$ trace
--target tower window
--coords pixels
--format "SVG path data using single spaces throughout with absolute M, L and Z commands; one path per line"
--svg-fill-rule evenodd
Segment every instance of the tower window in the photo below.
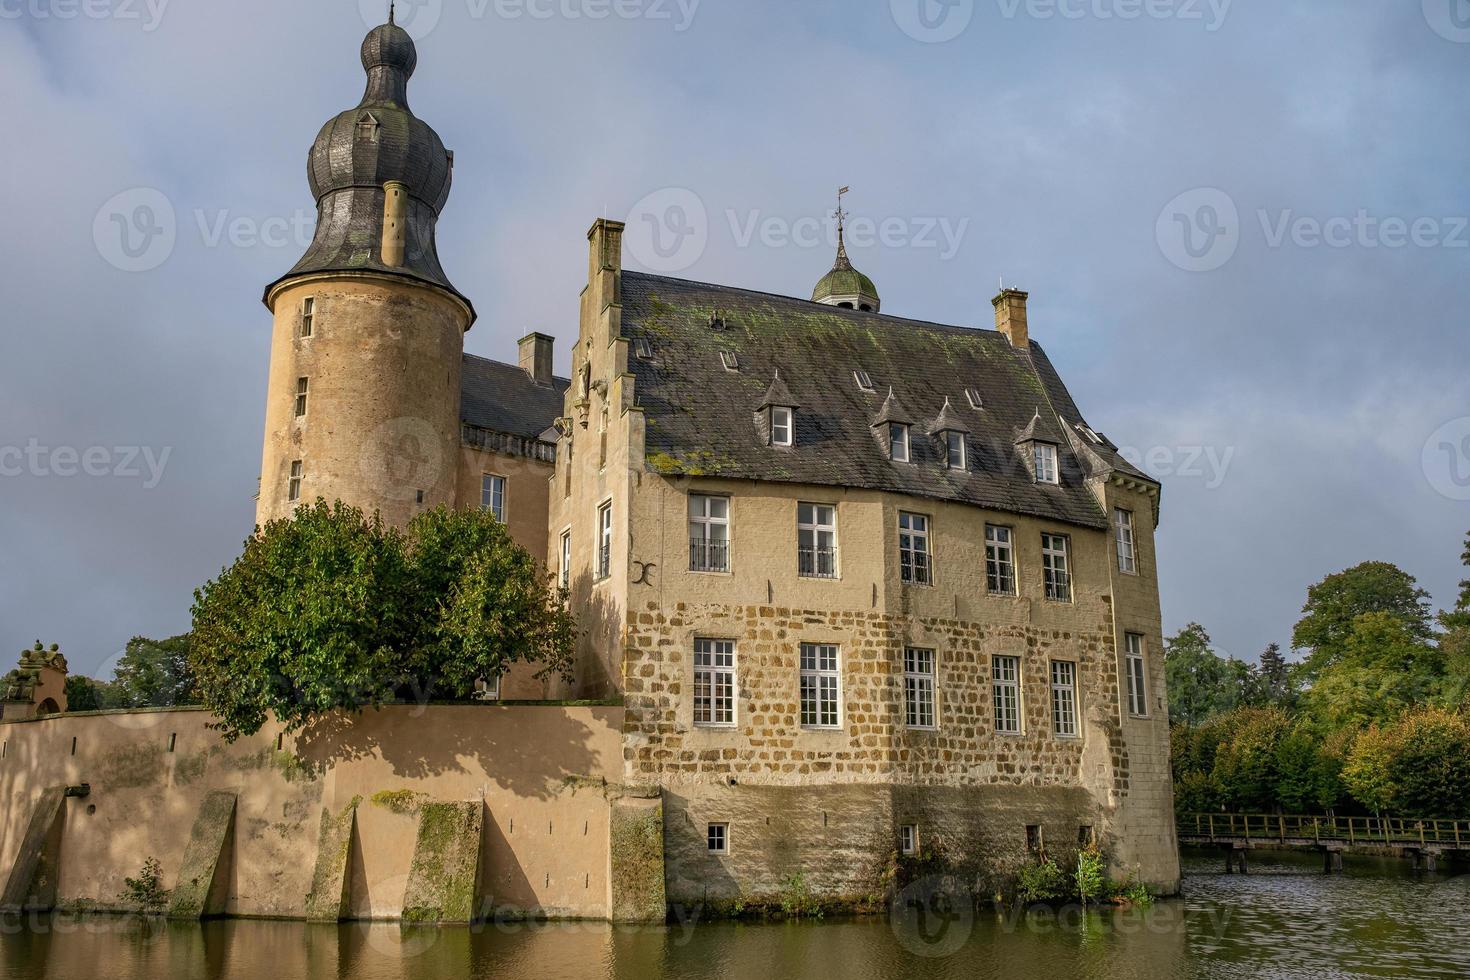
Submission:
M 1114 513 L 1117 557 L 1120 571 L 1125 574 L 1137 574 L 1137 569 L 1132 512 L 1118 507 Z
M 309 339 L 313 334 L 313 326 L 315 307 L 314 297 L 307 297 L 303 300 L 300 327 L 300 337 Z
M 290 465 L 290 474 L 288 482 L 288 502 L 296 502 L 300 500 L 301 494 L 301 487 L 304 474 L 304 465 L 302 460 L 294 460 Z
M 794 435 L 793 412 L 790 408 L 774 407 L 771 410 L 772 434 L 772 445 L 779 447 L 791 447 L 794 442 Z
M 359 140 L 377 141 L 380 125 L 377 119 L 370 113 L 365 113 L 357 123 L 357 136 Z
M 306 416 L 307 412 L 308 401 L 309 379 L 306 377 L 300 377 L 297 382 L 295 402 L 295 416 L 299 418 Z

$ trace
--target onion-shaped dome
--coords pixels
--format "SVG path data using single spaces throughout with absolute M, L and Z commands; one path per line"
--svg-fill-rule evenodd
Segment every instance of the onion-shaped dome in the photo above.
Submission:
M 881 308 L 881 300 L 875 285 L 871 279 L 854 268 L 848 257 L 842 232 L 839 230 L 838 254 L 832 270 L 821 279 L 815 289 L 812 297 L 814 302 L 877 313 Z
M 434 129 L 414 115 L 408 106 L 407 85 L 418 63 L 415 42 L 407 32 L 391 22 L 373 29 L 362 42 L 361 59 L 368 80 L 360 104 L 335 116 L 322 127 L 308 154 L 308 180 L 319 210 L 315 238 L 303 257 L 283 280 L 306 274 L 335 271 L 378 271 L 407 276 L 440 286 L 458 295 L 440 265 L 435 244 L 435 226 L 451 189 L 453 158 Z M 399 182 L 407 188 L 406 239 L 402 265 L 385 265 L 381 252 L 385 184 Z

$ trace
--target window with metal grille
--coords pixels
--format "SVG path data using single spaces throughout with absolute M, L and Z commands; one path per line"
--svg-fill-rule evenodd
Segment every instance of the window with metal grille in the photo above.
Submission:
M 688 500 L 690 544 L 690 570 L 697 572 L 729 572 L 729 561 L 730 528 L 729 523 L 730 501 L 728 497 L 696 494 L 690 494 Z
M 929 540 L 929 519 L 925 516 L 900 512 L 899 519 L 900 569 L 902 582 L 909 584 L 932 585 L 933 579 Z
M 1146 665 L 1143 635 L 1128 632 L 1125 636 L 1125 664 L 1127 680 L 1127 689 L 1128 709 L 1130 714 L 1139 717 L 1148 716 L 1146 676 Z
M 904 675 L 905 726 L 912 729 L 937 729 L 936 704 L 936 674 L 935 651 L 929 649 L 909 648 L 904 651 Z
M 837 577 L 837 542 L 836 507 L 832 505 L 807 503 L 800 503 L 798 507 L 798 555 L 799 573 L 800 577 L 833 579 Z
M 1051 665 L 1051 684 L 1054 732 L 1059 737 L 1073 738 L 1078 736 L 1076 677 L 1077 669 L 1075 662 L 1053 661 Z
M 1020 695 L 1020 658 L 1011 656 L 997 656 L 992 658 L 993 696 L 995 715 L 995 731 L 1002 734 L 1021 734 Z
M 1042 534 L 1043 575 L 1046 599 L 1061 602 L 1070 602 L 1072 598 L 1069 564 L 1069 540 L 1065 535 Z
M 694 724 L 701 726 L 733 726 L 735 722 L 735 710 L 736 671 L 734 642 L 722 640 L 696 639 L 694 653 Z
M 811 728 L 836 728 L 841 726 L 841 684 L 839 647 L 833 645 L 803 643 L 800 648 L 800 725 Z
M 1016 595 L 1017 586 L 1013 534 L 1012 528 L 987 524 L 986 531 L 986 568 L 987 590 L 992 595 Z

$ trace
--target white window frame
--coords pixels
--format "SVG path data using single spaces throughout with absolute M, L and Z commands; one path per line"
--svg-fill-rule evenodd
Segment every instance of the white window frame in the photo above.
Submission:
M 836 579 L 840 577 L 838 542 L 837 505 L 812 502 L 799 502 L 797 507 L 798 553 L 798 573 L 801 578 Z M 830 568 L 823 570 L 820 553 L 829 546 L 823 544 L 824 537 L 829 538 L 830 556 Z M 803 509 L 811 510 L 811 521 L 802 521 Z M 822 521 L 823 511 L 830 512 L 831 520 L 827 522 Z M 810 540 L 810 548 L 803 543 Z M 809 560 L 804 556 L 809 552 Z
M 565 589 L 570 587 L 571 545 L 571 531 L 567 530 L 562 533 L 561 540 L 561 562 L 560 575 L 561 587 Z
M 889 423 L 889 449 L 890 459 L 895 462 L 907 463 L 911 461 L 909 426 L 901 423 Z
M 1053 660 L 1050 665 L 1050 672 L 1053 730 L 1056 737 L 1071 739 L 1080 738 L 1079 702 L 1078 697 L 1078 665 L 1075 661 Z
M 801 643 L 799 647 L 799 721 L 802 729 L 825 730 L 839 730 L 843 728 L 843 712 L 842 655 L 839 645 L 822 643 Z
M 303 298 L 299 331 L 299 337 L 304 338 L 309 338 L 313 336 L 314 331 L 315 299 L 314 295 Z
M 973 410 L 979 411 L 983 410 L 984 406 L 982 397 L 976 388 L 966 388 L 965 392 L 968 403 Z
M 608 501 L 599 506 L 598 513 L 598 547 L 596 572 L 598 581 L 604 581 L 611 577 L 612 523 L 612 502 Z
M 293 503 L 299 502 L 301 498 L 301 489 L 304 477 L 304 459 L 291 460 L 288 479 L 288 502 Z
M 730 825 L 726 822 L 712 822 L 707 824 L 706 837 L 707 853 L 727 856 L 730 852 Z M 718 838 L 718 845 L 715 843 Z
M 501 700 L 501 676 L 498 675 L 490 679 L 481 679 L 476 681 L 475 700 L 497 702 Z
M 919 839 L 918 828 L 916 824 L 902 824 L 900 828 L 899 838 L 900 852 L 903 856 L 912 856 L 917 854 L 919 850 Z
M 500 523 L 505 523 L 506 517 L 506 501 L 507 481 L 505 477 L 492 473 L 483 473 L 482 477 L 481 498 L 481 510 L 490 512 Z
M 1121 574 L 1137 575 L 1137 565 L 1133 516 L 1133 512 L 1123 508 L 1114 508 L 1114 523 L 1118 564 Z
M 1047 533 L 1042 533 L 1042 556 L 1044 591 L 1045 598 L 1050 601 L 1069 603 L 1073 601 L 1073 594 L 1070 570 L 1070 541 L 1066 535 Z
M 1024 731 L 1021 678 L 1022 662 L 1020 656 L 1006 655 L 996 655 L 991 658 L 992 674 L 992 702 L 995 733 L 1003 735 L 1022 735 Z
M 906 647 L 903 652 L 903 686 L 905 727 L 912 730 L 937 731 L 939 727 L 939 711 L 937 695 L 937 651 L 931 648 Z
M 778 447 L 792 447 L 794 443 L 794 412 L 791 408 L 783 407 L 771 407 L 771 423 L 772 445 Z
M 947 431 L 944 434 L 946 453 L 946 467 L 952 470 L 963 471 L 968 470 L 967 438 L 963 432 Z
M 1018 579 L 1015 550 L 1015 530 L 1008 526 L 986 524 L 986 578 L 987 594 L 993 595 L 1018 596 Z M 1008 580 L 1009 588 L 1004 587 Z
M 698 573 L 728 574 L 731 567 L 731 498 L 723 495 L 690 493 L 688 497 L 688 526 L 690 542 L 690 571 Z M 716 503 L 723 506 L 723 516 L 716 515 Z M 719 536 L 716 529 L 722 529 L 723 537 Z
M 1147 682 L 1147 664 L 1142 633 L 1125 633 L 1125 662 L 1127 709 L 1130 716 L 1138 718 L 1145 718 L 1149 717 Z
M 309 377 L 302 376 L 297 379 L 294 407 L 295 418 L 305 418 L 308 410 L 309 388 Z
M 736 649 L 734 641 L 696 638 L 694 644 L 693 724 L 698 727 L 717 728 L 733 728 L 737 726 L 738 702 Z M 701 696 L 701 684 L 705 693 Z
M 1038 442 L 1033 447 L 1036 476 L 1036 481 L 1042 483 L 1059 484 L 1058 450 L 1054 444 Z
M 900 578 L 903 583 L 925 586 L 934 586 L 934 565 L 931 544 L 931 519 L 926 515 L 899 511 L 899 524 Z

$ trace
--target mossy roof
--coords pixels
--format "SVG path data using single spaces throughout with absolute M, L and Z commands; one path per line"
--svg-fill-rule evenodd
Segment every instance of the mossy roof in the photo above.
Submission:
M 1039 344 L 1019 352 L 997 331 L 945 325 L 833 307 L 788 297 L 633 272 L 623 272 L 623 332 L 630 340 L 647 339 L 654 357 L 632 362 L 638 402 L 646 415 L 646 453 L 655 472 L 871 489 L 953 501 L 1102 529 L 1108 521 L 1084 481 L 1105 467 L 1148 480 L 1121 459 L 1112 443 L 1090 445 L 1080 454 L 1062 445 L 1060 485 L 1036 484 L 1015 442 L 1039 411 L 1074 432 L 1084 419 Z M 777 368 L 798 404 L 795 448 L 777 449 L 767 445 L 758 410 Z M 913 418 L 912 463 L 890 462 L 882 437 L 871 425 L 890 389 Z M 969 428 L 969 470 L 961 473 L 947 468 L 945 446 L 927 434 L 948 400 L 951 414 Z M 740 371 L 727 371 L 719 356 L 723 350 L 738 354 Z M 964 392 L 971 387 L 981 393 L 984 409 L 973 409 Z M 853 376 L 859 370 L 870 376 L 872 391 L 861 390 Z

